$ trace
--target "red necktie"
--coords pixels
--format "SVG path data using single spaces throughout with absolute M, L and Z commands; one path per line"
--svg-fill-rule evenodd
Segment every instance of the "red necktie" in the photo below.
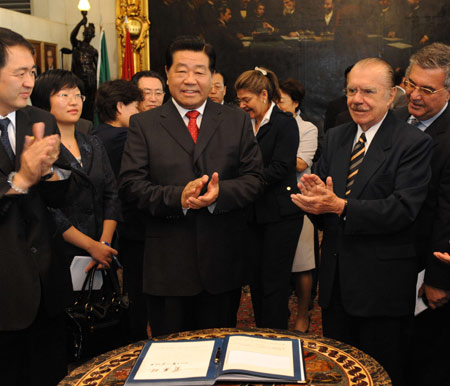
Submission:
M 187 111 L 186 115 L 189 119 L 188 126 L 187 126 L 190 133 L 195 144 L 197 141 L 198 133 L 199 129 L 197 125 L 197 118 L 200 113 L 197 110 Z

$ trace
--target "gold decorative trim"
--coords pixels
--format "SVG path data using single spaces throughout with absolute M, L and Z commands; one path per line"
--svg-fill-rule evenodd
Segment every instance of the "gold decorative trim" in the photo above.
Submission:
M 353 356 L 338 348 L 321 341 L 319 337 L 312 339 L 307 336 L 299 337 L 303 342 L 303 345 L 306 351 L 320 356 L 329 358 L 334 364 L 341 368 L 342 372 L 347 379 L 343 383 L 349 386 L 374 386 L 374 382 L 370 373 L 363 363 Z M 119 354 L 111 357 L 107 360 L 96 364 L 77 381 L 76 385 L 80 386 L 85 385 L 94 386 L 98 386 L 102 385 L 106 377 L 111 374 L 120 370 L 121 366 L 126 364 L 135 362 L 141 351 L 144 342 L 140 344 L 130 345 L 127 351 L 123 351 Z M 211 334 L 201 334 L 195 335 L 182 333 L 170 336 L 170 340 L 196 339 L 200 338 L 204 339 L 222 337 L 228 335 L 216 330 L 210 330 Z M 240 330 L 239 333 L 244 335 L 274 337 L 288 337 L 293 338 L 292 334 L 268 333 L 257 334 Z M 308 384 L 322 383 L 320 379 L 315 379 L 316 375 L 314 371 L 309 372 L 307 370 Z M 339 379 L 332 383 L 331 378 L 324 383 L 341 384 Z M 131 368 L 127 368 L 122 376 L 127 377 Z M 388 380 L 381 385 L 386 385 L 390 384 Z M 338 374 L 330 374 L 331 377 Z M 308 361 L 306 366 L 308 370 Z
M 120 77 L 122 70 L 122 66 L 125 47 L 126 24 L 125 19 L 127 16 L 133 52 L 134 66 L 134 73 L 145 70 L 149 70 L 150 66 L 149 61 L 149 34 L 150 22 L 148 18 L 148 1 L 142 0 L 116 0 L 116 26 L 118 46 L 118 77 Z

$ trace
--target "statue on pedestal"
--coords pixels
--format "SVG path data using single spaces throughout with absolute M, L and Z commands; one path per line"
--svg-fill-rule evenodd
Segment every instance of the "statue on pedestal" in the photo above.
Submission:
M 91 23 L 87 24 L 87 15 L 83 13 L 83 19 L 77 24 L 71 33 L 70 39 L 72 46 L 72 70 L 84 83 L 85 89 L 84 93 L 86 97 L 86 101 L 84 102 L 82 118 L 93 120 L 94 105 L 94 101 L 97 85 L 97 70 L 98 52 L 90 43 L 95 36 L 95 26 Z M 81 26 L 84 26 L 83 37 L 82 41 L 78 40 L 77 36 Z

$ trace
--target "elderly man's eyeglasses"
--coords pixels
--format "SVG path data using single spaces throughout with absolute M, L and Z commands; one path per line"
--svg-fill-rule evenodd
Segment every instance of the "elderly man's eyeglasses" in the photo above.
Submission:
M 359 91 L 362 97 L 370 97 L 378 93 L 377 89 L 373 88 L 356 88 L 348 87 L 343 90 L 344 94 L 348 97 L 352 97 L 356 95 Z
M 61 94 L 57 94 L 57 95 L 62 101 L 67 102 L 73 98 L 74 98 L 78 101 L 84 102 L 86 99 L 87 98 L 83 95 L 79 94 L 71 94 L 71 95 L 64 93 L 59 93 Z
M 215 90 L 220 91 L 224 89 L 224 85 L 220 84 L 212 84 L 211 86 L 211 90 Z
M 164 91 L 163 91 L 159 89 L 155 90 L 149 89 L 141 89 L 141 94 L 142 92 L 143 97 L 155 96 L 156 97 L 161 97 L 164 95 Z
M 445 87 L 436 90 L 432 88 L 428 87 L 417 86 L 412 80 L 408 79 L 404 81 L 404 82 L 406 90 L 411 91 L 411 92 L 417 89 L 420 94 L 425 95 L 431 95 L 435 94 L 440 91 L 441 91 L 447 88 Z

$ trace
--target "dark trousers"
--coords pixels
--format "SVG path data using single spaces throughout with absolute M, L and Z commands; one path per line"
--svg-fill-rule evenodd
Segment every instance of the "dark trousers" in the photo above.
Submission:
M 449 349 L 450 339 L 450 302 L 445 305 L 435 310 L 429 309 L 423 312 L 414 318 L 413 341 L 413 347 L 411 359 L 411 365 L 408 370 L 408 386 L 414 386 L 424 385 L 431 386 L 441 386 L 449 383 L 448 367 L 450 364 L 450 353 Z
M 354 346 L 368 354 L 378 361 L 388 373 L 394 386 L 401 386 L 406 385 L 406 378 L 407 364 L 410 360 L 411 346 L 411 329 L 413 320 L 413 316 L 393 317 L 386 316 L 382 317 L 359 317 L 348 314 L 342 305 L 338 279 L 335 284 L 333 294 L 330 305 L 327 309 L 322 309 L 322 315 L 323 333 L 325 337 L 334 339 Z
M 289 315 L 288 302 L 290 291 L 290 278 L 293 261 L 302 225 L 303 218 L 296 217 L 276 222 L 252 226 L 252 259 L 250 287 L 256 325 L 263 328 L 287 329 Z
M 49 317 L 43 307 L 40 307 L 35 320 L 28 328 L 16 331 L 0 331 L 0 384 L 11 386 L 55 386 L 67 374 L 66 353 L 66 341 L 64 321 L 64 317 L 62 313 L 56 317 Z
M 123 274 L 123 278 L 124 292 L 128 294 L 129 300 L 129 307 L 125 316 L 125 326 L 127 333 L 127 337 L 130 342 L 147 339 L 147 325 L 148 321 L 146 300 L 142 290 L 143 276 L 143 265 L 144 241 L 138 240 L 131 240 L 121 235 L 119 242 L 120 259 L 124 267 Z
M 241 291 L 241 287 L 221 294 L 210 294 L 204 291 L 198 295 L 190 296 L 162 296 L 146 295 L 148 310 L 148 317 L 153 337 L 185 331 L 214 328 L 227 328 L 236 327 L 236 313 L 239 306 Z

